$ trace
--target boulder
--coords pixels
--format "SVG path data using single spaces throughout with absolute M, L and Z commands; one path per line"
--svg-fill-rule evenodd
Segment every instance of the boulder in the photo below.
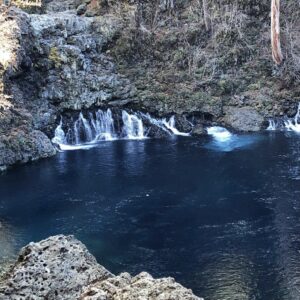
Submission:
M 91 255 L 83 244 L 72 236 L 57 235 L 36 243 L 31 243 L 23 248 L 16 263 L 5 275 L 4 280 L 0 284 L 0 300 L 16 300 L 25 299 L 40 300 L 44 299 L 51 300 L 145 300 L 202 300 L 190 291 L 179 284 L 172 278 L 155 279 L 150 275 L 146 273 L 142 273 L 134 277 L 127 273 L 123 273 L 117 276 L 113 275 L 103 267 L 96 262 L 95 258 Z
M 193 127 L 191 134 L 194 136 L 202 136 L 207 134 L 207 133 L 203 125 L 204 124 L 199 124 L 201 123 L 197 124 Z
M 225 111 L 225 115 L 223 119 L 224 123 L 238 131 L 251 131 L 253 132 L 258 131 L 262 129 L 264 124 L 264 117 L 259 114 L 254 108 L 248 107 L 227 107 L 223 110 Z
M 194 295 L 191 290 L 186 289 L 172 278 L 154 279 L 150 274 L 143 272 L 133 278 L 127 273 L 123 273 L 118 276 L 110 278 L 104 281 L 97 282 L 87 287 L 81 295 L 80 300 L 108 300 L 112 299 L 133 300 L 151 299 L 164 300 L 199 300 L 203 299 Z
M 87 8 L 87 5 L 84 3 L 78 6 L 76 11 L 77 15 L 82 15 L 86 12 Z
M 25 299 L 39 299 L 58 300 L 62 299 L 67 300 L 73 300 L 78 299 L 81 293 L 82 287 L 90 284 L 95 281 L 107 279 L 113 275 L 103 267 L 99 265 L 83 244 L 71 236 L 58 235 L 47 239 L 37 243 L 31 243 L 21 250 L 18 260 L 8 275 L 6 280 L 0 286 L 0 297 L 2 300 Z

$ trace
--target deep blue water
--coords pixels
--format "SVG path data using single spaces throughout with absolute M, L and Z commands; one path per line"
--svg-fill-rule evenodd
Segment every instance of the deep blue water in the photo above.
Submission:
M 12 169 L 0 176 L 0 260 L 30 241 L 36 241 L 58 233 L 73 234 L 84 242 L 100 263 L 114 273 L 125 271 L 135 274 L 146 270 L 156 277 L 171 276 L 207 300 L 236 300 L 251 299 L 271 300 L 300 299 L 300 135 L 281 133 L 267 133 L 257 135 L 235 136 L 229 141 L 216 141 L 211 138 L 176 138 L 168 140 L 152 140 L 103 142 L 94 149 L 59 153 L 56 157 Z

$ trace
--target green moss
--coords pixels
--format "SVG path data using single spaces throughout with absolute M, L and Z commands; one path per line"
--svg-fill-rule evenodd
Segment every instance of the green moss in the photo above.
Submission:
M 48 58 L 54 63 L 55 67 L 56 68 L 57 68 L 61 67 L 62 63 L 62 60 L 58 52 L 58 49 L 55 47 L 51 47 L 50 49 L 49 56 Z

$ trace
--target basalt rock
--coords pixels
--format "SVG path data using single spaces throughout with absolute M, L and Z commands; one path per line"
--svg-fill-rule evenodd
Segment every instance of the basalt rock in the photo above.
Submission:
M 0 300 L 34 299 L 63 300 L 132 300 L 136 299 L 193 300 L 202 299 L 193 295 L 192 291 L 185 288 L 176 282 L 171 278 L 153 279 L 148 273 L 142 273 L 132 278 L 127 272 L 117 276 L 116 277 L 96 262 L 95 258 L 91 255 L 83 244 L 71 236 L 58 235 L 47 239 L 37 243 L 31 243 L 22 249 L 19 255 L 18 260 L 0 283 Z
M 44 133 L 34 126 L 34 121 L 32 115 L 26 106 L 26 96 L 16 83 L 18 77 L 26 70 L 30 69 L 32 63 L 29 57 L 25 56 L 27 48 L 30 43 L 29 26 L 27 14 L 20 12 L 17 13 L 13 10 L 5 11 L 3 7 L 0 7 L 0 83 L 0 170 L 4 169 L 8 166 L 17 163 L 24 163 L 33 160 L 54 155 L 56 151 L 48 138 Z
M 74 9 L 74 1 L 48 2 L 46 8 L 49 14 L 28 14 L 15 7 L 7 8 L 1 5 L 0 16 L 0 127 L 0 170 L 11 165 L 54 155 L 56 151 L 50 141 L 52 137 L 57 120 L 64 111 L 87 109 L 96 107 L 124 105 L 132 101 L 134 94 L 134 87 L 129 80 L 117 72 L 115 65 L 110 56 L 106 54 L 107 45 L 111 42 L 122 28 L 123 24 L 121 19 L 115 16 L 91 18 L 77 16 Z
M 262 129 L 263 129 L 264 122 L 264 118 L 254 109 L 250 107 L 244 107 L 240 108 L 236 107 L 229 107 L 225 108 L 225 114 L 224 121 L 226 125 L 230 126 L 236 130 L 239 131 L 258 131 Z

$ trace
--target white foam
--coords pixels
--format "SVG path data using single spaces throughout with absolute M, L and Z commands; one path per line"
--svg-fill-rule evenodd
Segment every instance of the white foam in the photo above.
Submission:
M 298 108 L 298 109 L 296 114 L 293 120 L 287 120 L 284 122 L 285 126 L 285 128 L 289 131 L 293 131 L 299 133 L 300 133 L 300 125 L 299 121 L 300 117 L 300 102 Z
M 179 129 L 178 131 L 175 125 L 175 116 L 172 116 L 169 120 L 168 122 L 166 119 L 163 119 L 163 123 L 167 129 L 168 128 L 174 135 L 183 136 L 189 136 L 189 133 L 180 132 Z
M 130 114 L 125 111 L 122 111 L 123 128 L 123 132 L 124 138 L 129 139 L 145 139 L 143 122 L 142 121 L 139 117 L 133 114 Z
M 267 129 L 267 131 L 275 131 L 277 128 L 276 122 L 274 120 L 270 119 L 269 121 L 269 125 Z
M 218 126 L 214 126 L 206 128 L 208 135 L 214 136 L 212 137 L 220 141 L 225 141 L 229 140 L 232 136 L 232 134 L 225 128 Z

